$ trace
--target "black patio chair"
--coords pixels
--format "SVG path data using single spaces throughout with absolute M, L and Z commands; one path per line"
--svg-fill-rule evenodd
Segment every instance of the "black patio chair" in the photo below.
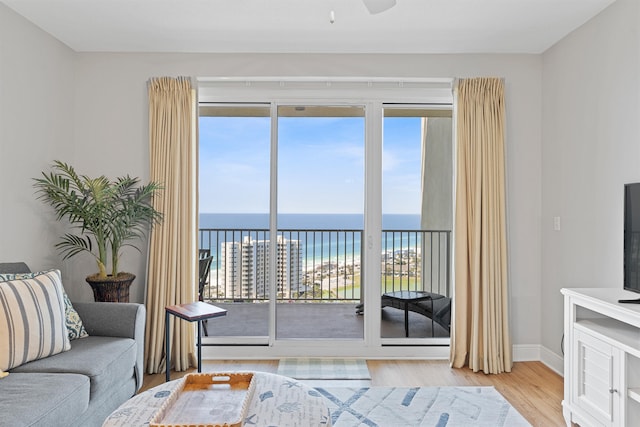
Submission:
M 199 259 L 199 270 L 198 293 L 198 301 L 204 301 L 203 294 L 204 288 L 208 281 L 211 266 L 213 257 L 211 256 L 207 256 Z M 202 322 L 201 322 L 205 336 L 208 336 L 207 325 L 206 327 L 207 321 L 206 319 Z

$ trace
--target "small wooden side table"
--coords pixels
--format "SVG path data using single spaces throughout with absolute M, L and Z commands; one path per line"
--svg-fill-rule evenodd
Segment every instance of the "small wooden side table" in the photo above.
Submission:
M 174 305 L 165 307 L 165 334 L 166 356 L 166 381 L 170 381 L 170 368 L 171 364 L 170 345 L 170 314 L 191 322 L 197 321 L 197 348 L 198 372 L 201 373 L 201 321 L 212 318 L 223 316 L 227 315 L 227 310 L 218 307 L 201 301 L 191 303 Z

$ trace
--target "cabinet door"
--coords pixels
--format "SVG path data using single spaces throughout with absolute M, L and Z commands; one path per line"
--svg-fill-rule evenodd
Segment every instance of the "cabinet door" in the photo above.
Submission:
M 593 336 L 580 330 L 576 330 L 574 336 L 575 341 L 574 346 L 575 350 L 573 364 L 574 373 L 572 377 L 575 382 L 573 387 L 574 393 L 572 397 L 573 402 L 604 425 L 609 426 L 614 425 L 619 415 L 619 391 L 615 388 L 618 381 L 619 361 L 615 361 L 618 353 L 617 349 Z

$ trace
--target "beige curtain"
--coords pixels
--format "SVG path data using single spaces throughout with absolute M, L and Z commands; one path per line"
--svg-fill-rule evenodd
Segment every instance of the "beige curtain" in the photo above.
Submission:
M 512 365 L 511 343 L 509 334 L 505 197 L 505 109 L 503 80 L 495 78 L 460 79 L 457 86 L 456 144 L 457 148 L 455 233 L 455 286 L 450 362 L 453 367 L 469 366 L 474 372 L 495 373 L 510 372 Z
M 165 306 L 194 302 L 196 290 L 197 208 L 197 160 L 196 95 L 189 78 L 172 78 L 164 77 L 151 79 L 148 83 L 150 150 L 150 178 L 165 185 L 161 196 L 154 201 L 155 207 L 165 215 L 163 224 L 153 229 L 150 238 L 146 303 L 147 311 L 147 325 L 145 338 L 146 358 L 146 371 L 151 374 L 165 371 Z M 196 364 L 194 353 L 195 347 L 195 323 L 187 322 L 171 316 L 171 361 L 176 371 L 182 371 Z

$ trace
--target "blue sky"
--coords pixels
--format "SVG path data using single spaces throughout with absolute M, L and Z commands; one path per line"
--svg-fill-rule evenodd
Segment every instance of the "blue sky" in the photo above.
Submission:
M 278 208 L 281 213 L 362 213 L 364 201 L 364 118 L 279 118 L 278 173 L 279 193 Z M 199 181 L 201 213 L 266 213 L 269 208 L 270 119 L 266 117 L 225 118 L 221 117 L 200 117 Z M 417 214 L 420 209 L 420 120 L 413 118 L 386 118 L 384 126 L 383 169 L 383 212 Z

